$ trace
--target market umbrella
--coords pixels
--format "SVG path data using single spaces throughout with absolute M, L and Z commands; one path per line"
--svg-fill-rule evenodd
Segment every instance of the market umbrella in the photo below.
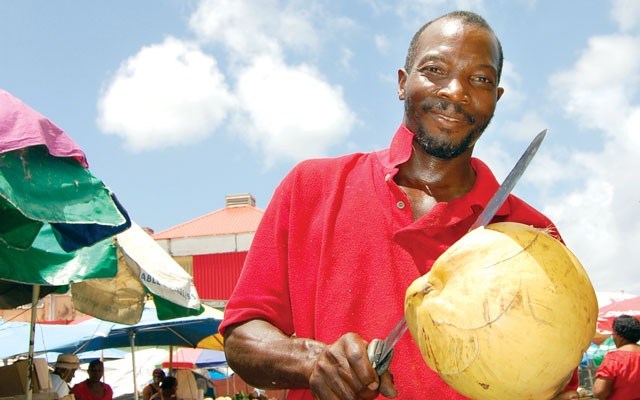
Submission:
M 0 277 L 6 278 L 2 285 L 11 289 L 7 292 L 0 292 L 0 305 L 6 308 L 12 308 L 26 303 L 26 288 L 36 283 L 47 289 L 64 293 L 70 289 L 74 306 L 80 312 L 113 322 L 133 324 L 140 320 L 147 295 L 151 294 L 156 305 L 156 311 L 160 320 L 198 314 L 203 311 L 191 276 L 178 264 L 138 225 L 133 222 L 131 227 L 124 232 L 90 246 L 71 252 L 64 251 L 55 239 L 50 226 L 44 226 L 31 247 L 22 250 L 0 245 Z M 19 287 L 25 295 L 21 298 L 13 294 Z M 44 258 L 48 260 L 46 264 L 39 261 Z
M 127 229 L 130 225 L 130 219 L 111 191 L 89 172 L 85 155 L 73 141 L 55 124 L 9 93 L 0 89 L 0 277 L 4 281 L 1 286 L 6 293 L 24 295 L 25 285 L 14 287 L 6 281 L 13 281 L 14 272 L 30 276 L 29 266 L 5 253 L 29 249 L 44 230 L 50 232 L 63 251 L 73 251 L 93 244 Z M 41 296 L 40 289 L 41 282 L 37 279 L 19 283 L 32 285 L 32 323 L 35 323 L 35 304 Z M 38 269 L 45 279 L 58 275 L 66 275 L 68 271 L 59 270 L 54 267 Z M 27 399 L 32 397 L 32 352 L 30 352 L 27 379 L 28 388 Z M 85 271 L 86 276 L 112 276 L 116 271 L 93 272 L 89 269 Z M 48 266 L 50 259 L 46 254 L 40 254 L 36 262 L 41 266 Z M 32 344 L 34 334 L 33 327 L 29 336 Z M 51 289 L 42 292 L 50 293 Z
M 203 306 L 203 311 L 200 315 L 166 320 L 159 320 L 153 303 L 148 302 L 144 308 L 140 321 L 134 325 L 119 324 L 93 319 L 82 322 L 76 325 L 97 324 L 99 334 L 93 337 L 71 342 L 51 351 L 80 353 L 87 351 L 114 348 L 130 347 L 133 355 L 137 346 L 172 346 L 195 347 L 200 340 L 217 332 L 223 316 L 222 312 L 208 306 Z M 135 357 L 132 357 L 133 370 L 136 370 Z M 136 387 L 136 378 L 134 373 L 134 387 Z M 107 329 L 99 328 L 103 324 Z
M 58 349 L 50 349 L 50 351 L 70 352 L 74 353 L 111 348 L 120 348 L 133 346 L 173 346 L 194 347 L 203 338 L 217 331 L 222 319 L 222 313 L 208 306 L 202 305 L 204 310 L 200 315 L 164 320 L 158 319 L 155 305 L 148 301 L 144 308 L 140 321 L 131 325 L 114 323 L 93 318 L 75 325 L 80 326 L 88 324 L 107 327 L 107 329 L 100 328 L 94 329 L 100 333 L 80 342 L 75 341 Z
M 133 223 L 132 227 L 123 233 L 116 235 L 114 242 L 117 267 L 117 274 L 114 278 L 85 280 L 71 284 L 72 299 L 77 310 L 104 320 L 125 324 L 134 324 L 141 321 L 147 295 L 151 293 L 157 318 L 161 320 L 197 315 L 205 311 L 199 299 L 192 277 L 143 229 Z
M 615 318 L 621 315 L 628 315 L 633 316 L 640 320 L 640 296 L 635 296 L 635 297 L 612 303 L 599 309 L 597 325 L 597 332 L 601 335 L 608 335 L 612 334 L 612 325 Z
M 224 337 L 219 333 L 215 334 L 210 336 L 203 339 L 197 344 L 197 348 L 213 350 L 217 350 L 224 351 Z

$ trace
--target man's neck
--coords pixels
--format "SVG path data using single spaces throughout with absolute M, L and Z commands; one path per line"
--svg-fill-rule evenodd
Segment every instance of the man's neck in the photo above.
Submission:
M 399 171 L 395 178 L 396 182 L 401 186 L 424 192 L 427 196 L 431 197 L 437 202 L 446 202 L 466 194 L 473 186 L 475 182 L 475 172 L 471 166 L 471 160 L 472 149 L 452 159 L 444 159 L 435 157 L 428 154 L 420 147 L 414 143 L 411 155 L 408 161 L 399 166 Z

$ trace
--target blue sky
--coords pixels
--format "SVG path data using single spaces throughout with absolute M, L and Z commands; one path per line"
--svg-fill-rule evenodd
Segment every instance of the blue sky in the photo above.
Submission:
M 397 69 L 402 66 L 411 35 L 427 20 L 453 9 L 469 9 L 483 14 L 501 39 L 506 57 L 501 85 L 506 89 L 492 123 L 476 147 L 476 155 L 490 164 L 501 181 L 536 132 L 548 127 L 549 132 L 538 154 L 514 192 L 554 219 L 567 244 L 586 267 L 597 291 L 620 290 L 640 294 L 640 188 L 637 177 L 640 166 L 640 103 L 637 90 L 640 71 L 640 2 L 629 0 L 537 1 L 533 0 L 457 1 L 431 0 L 396 1 L 372 0 L 333 1 L 309 0 L 210 0 L 206 1 L 146 0 L 108 2 L 0 0 L 0 86 L 54 121 L 72 137 L 86 153 L 92 172 L 115 192 L 138 224 L 160 231 L 223 207 L 225 194 L 252 193 L 263 210 L 278 183 L 295 163 L 307 157 L 328 156 L 385 148 L 402 118 L 402 103 L 397 100 Z

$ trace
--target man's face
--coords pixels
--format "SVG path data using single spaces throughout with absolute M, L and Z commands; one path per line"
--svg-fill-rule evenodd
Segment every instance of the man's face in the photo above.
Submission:
M 409 71 L 399 70 L 399 98 L 405 101 L 405 113 L 403 122 L 415 135 L 417 142 L 430 154 L 440 158 L 453 158 L 471 149 L 489 123 L 494 113 L 496 104 L 503 92 L 498 86 L 499 47 L 494 34 L 489 30 L 473 25 L 465 24 L 460 19 L 446 18 L 434 22 L 423 31 L 418 42 L 415 60 Z
M 158 384 L 163 380 L 164 376 L 160 374 L 153 374 L 153 382 L 157 384 Z
M 76 369 L 64 369 L 63 372 L 63 374 L 61 374 L 61 377 L 65 382 L 70 383 L 73 378 L 75 374 Z
M 104 368 L 102 364 L 94 364 L 93 366 L 92 364 L 88 370 L 89 381 L 98 382 L 102 377 L 104 373 Z

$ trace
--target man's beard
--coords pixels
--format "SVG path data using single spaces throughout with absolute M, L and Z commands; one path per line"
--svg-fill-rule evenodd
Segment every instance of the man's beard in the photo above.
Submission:
M 468 133 L 460 142 L 455 143 L 447 139 L 450 131 L 444 130 L 438 135 L 429 134 L 425 129 L 424 125 L 419 125 L 418 131 L 414 133 L 414 139 L 425 151 L 428 154 L 441 159 L 451 159 L 456 157 L 465 152 L 481 135 L 490 123 L 492 116 L 486 119 Z M 463 111 L 459 105 L 451 103 L 447 101 L 440 100 L 435 103 L 426 103 L 421 107 L 426 114 L 432 109 L 436 109 L 445 110 L 449 107 L 455 108 L 456 113 L 464 116 L 471 126 L 476 122 L 476 118 Z M 405 105 L 408 116 L 412 112 L 413 105 L 406 100 Z

